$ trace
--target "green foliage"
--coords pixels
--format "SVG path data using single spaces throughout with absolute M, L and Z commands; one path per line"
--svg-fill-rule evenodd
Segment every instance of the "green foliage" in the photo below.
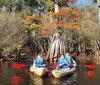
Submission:
M 11 6 L 13 5 L 11 0 L 0 0 L 0 4 L 2 5 Z
M 36 5 L 36 0 L 28 0 L 29 6 L 31 6 Z
M 21 0 L 21 9 L 26 9 L 26 6 L 27 4 L 25 0 Z
M 17 15 L 23 18 L 24 18 L 28 15 L 32 15 L 33 13 L 34 12 L 32 7 L 27 6 L 24 10 L 23 8 L 22 11 L 17 13 Z
M 23 20 L 21 17 L 16 17 L 15 14 L 11 13 L 0 13 L 0 47 L 4 48 L 3 49 L 3 52 L 1 52 L 5 55 L 6 55 L 10 54 L 8 53 L 14 50 L 15 48 L 20 49 L 24 42 L 24 41 L 27 37 L 24 31 L 24 27 Z
M 54 2 L 49 1 L 47 2 L 46 3 L 46 8 L 48 11 L 52 11 L 54 7 Z

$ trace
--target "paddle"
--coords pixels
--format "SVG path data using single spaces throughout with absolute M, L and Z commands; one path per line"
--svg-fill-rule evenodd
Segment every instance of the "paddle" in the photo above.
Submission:
M 92 64 L 90 65 L 85 65 L 83 66 L 87 68 L 90 69 L 94 69 L 95 67 L 96 66 Z M 51 66 L 57 67 L 58 65 L 58 64 L 53 62 L 52 61 Z M 77 66 L 81 66 L 83 65 L 74 65 Z
M 57 70 L 59 67 L 60 66 L 56 63 L 53 62 L 49 64 L 52 64 L 50 65 L 56 67 Z M 60 65 L 62 65 L 66 64 L 64 63 L 62 64 Z
M 45 68 L 45 65 L 34 65 L 37 66 L 44 66 Z

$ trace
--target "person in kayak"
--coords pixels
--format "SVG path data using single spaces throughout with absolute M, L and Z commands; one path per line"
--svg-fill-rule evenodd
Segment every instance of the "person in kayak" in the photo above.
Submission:
M 43 54 L 41 53 L 39 53 L 35 60 L 32 62 L 34 62 L 33 65 L 34 67 L 39 68 L 45 67 L 45 61 L 43 57 Z
M 70 67 L 76 66 L 76 64 L 75 60 L 72 58 L 73 57 L 68 54 L 70 53 L 66 53 L 65 57 L 68 62 L 69 65 L 70 63 Z
M 70 63 L 69 65 L 68 62 L 64 55 L 65 54 L 61 54 L 60 58 L 58 60 L 58 67 L 57 65 L 56 69 L 60 69 L 58 68 L 63 69 L 68 69 L 69 71 L 70 67 Z

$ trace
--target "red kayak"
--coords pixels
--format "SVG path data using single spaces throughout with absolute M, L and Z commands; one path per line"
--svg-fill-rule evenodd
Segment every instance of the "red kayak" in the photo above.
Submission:
M 85 65 L 86 68 L 90 69 L 94 69 L 95 67 L 95 65 Z
M 11 65 L 15 68 L 23 69 L 27 67 L 23 64 L 13 64 Z

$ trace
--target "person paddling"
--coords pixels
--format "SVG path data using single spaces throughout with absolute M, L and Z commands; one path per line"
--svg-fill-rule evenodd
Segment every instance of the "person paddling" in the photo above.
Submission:
M 70 67 L 76 66 L 76 64 L 75 60 L 72 58 L 73 57 L 68 54 L 70 53 L 66 53 L 65 57 L 68 62 L 69 65 L 70 63 Z
M 65 54 L 61 54 L 60 58 L 58 60 L 58 66 L 55 68 L 57 69 L 61 68 L 59 69 L 65 69 L 69 70 L 70 68 L 70 64 L 68 64 L 68 62 L 64 55 Z
M 45 66 L 45 61 L 43 57 L 43 54 L 41 53 L 39 53 L 35 60 L 33 62 L 33 67 L 40 68 L 46 67 Z

